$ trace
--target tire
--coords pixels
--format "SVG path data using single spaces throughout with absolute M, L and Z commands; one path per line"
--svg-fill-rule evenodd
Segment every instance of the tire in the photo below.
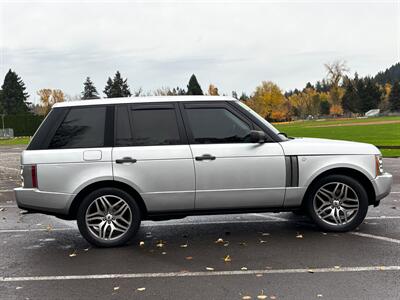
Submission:
M 98 247 L 114 247 L 121 246 L 128 242 L 137 232 L 140 226 L 141 218 L 141 213 L 139 207 L 133 197 L 128 193 L 120 189 L 110 187 L 108 188 L 101 188 L 92 192 L 85 197 L 79 207 L 77 215 L 77 222 L 80 232 L 85 239 L 91 244 Z
M 305 201 L 305 208 L 309 215 L 318 226 L 325 231 L 344 232 L 353 230 L 363 222 L 368 210 L 368 196 L 364 187 L 356 180 L 350 177 L 343 175 L 329 175 L 320 179 L 312 185 L 307 193 Z

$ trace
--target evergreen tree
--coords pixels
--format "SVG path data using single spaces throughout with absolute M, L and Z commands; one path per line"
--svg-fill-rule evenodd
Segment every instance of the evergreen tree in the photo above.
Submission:
M 236 91 L 232 91 L 232 97 L 236 99 L 238 99 L 238 95 Z
M 4 79 L 4 82 L 1 88 L 2 90 L 1 97 L 0 99 L 3 112 L 10 115 L 13 114 L 27 113 L 28 111 L 27 100 L 29 96 L 25 91 L 26 89 L 25 85 L 23 81 L 15 72 L 10 69 L 7 73 Z
M 394 83 L 391 90 L 389 98 L 390 110 L 393 111 L 400 111 L 400 82 L 398 81 L 396 82 L 394 82 Z
M 330 111 L 330 103 L 326 100 L 322 100 L 319 105 L 320 105 L 319 110 L 321 115 L 329 115 Z
M 193 74 L 190 78 L 189 82 L 187 86 L 187 95 L 203 95 L 203 92 L 200 85 L 197 80 L 196 76 Z
M 113 79 L 112 80 L 109 76 L 107 83 L 103 91 L 106 94 L 107 98 L 129 97 L 131 96 L 131 93 L 129 87 L 127 83 L 127 79 L 123 79 L 119 71 L 117 71 Z
M 358 81 L 357 73 L 354 80 L 354 81 L 347 77 L 344 79 L 344 83 L 343 87 L 345 90 L 342 100 L 342 107 L 344 111 L 345 112 L 350 113 L 348 112 L 354 113 L 359 112 L 359 108 L 360 99 L 357 90 L 355 86 L 355 82 L 359 82 Z
M 365 79 L 364 77 L 364 84 L 363 89 L 360 93 L 360 89 L 359 92 L 358 90 L 361 101 L 361 105 L 360 105 L 362 114 L 363 113 L 365 113 L 370 110 L 378 108 L 378 106 L 380 102 L 381 96 L 381 92 L 378 87 L 375 83 L 370 77 L 366 77 Z
M 100 98 L 98 94 L 97 90 L 93 83 L 90 79 L 90 77 L 87 77 L 85 82 L 84 83 L 84 92 L 83 90 L 81 99 L 83 100 L 94 99 L 98 99 Z

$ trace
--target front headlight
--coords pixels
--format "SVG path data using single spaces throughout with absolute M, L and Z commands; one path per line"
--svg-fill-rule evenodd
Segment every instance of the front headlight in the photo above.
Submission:
M 383 164 L 382 155 L 375 155 L 375 160 L 376 172 L 376 176 L 382 175 L 384 171 L 383 170 Z

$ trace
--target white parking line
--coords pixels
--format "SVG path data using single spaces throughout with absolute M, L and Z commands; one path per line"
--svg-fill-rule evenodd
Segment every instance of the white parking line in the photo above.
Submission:
M 351 267 L 329 268 L 299 269 L 288 269 L 248 270 L 244 271 L 240 270 L 233 271 L 185 272 L 175 272 L 153 273 L 137 273 L 115 274 L 104 274 L 82 275 L 47 276 L 37 276 L 15 277 L 0 277 L 0 282 L 40 281 L 72 280 L 95 279 L 112 279 L 135 278 L 155 278 L 178 277 L 189 277 L 212 276 L 252 275 L 259 274 L 291 274 L 314 273 L 326 273 L 349 272 L 394 271 L 400 271 L 400 266 L 367 266 L 365 267 Z
M 350 234 L 367 238 L 375 239 L 384 241 L 393 243 L 400 244 L 400 240 L 387 237 L 375 235 L 365 233 L 357 232 L 352 232 L 348 233 Z
M 291 220 L 284 218 L 279 217 L 267 214 L 253 213 L 252 215 L 268 219 L 277 221 L 286 222 L 291 221 Z

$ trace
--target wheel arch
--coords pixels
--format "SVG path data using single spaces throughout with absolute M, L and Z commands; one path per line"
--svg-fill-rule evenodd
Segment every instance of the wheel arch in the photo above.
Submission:
M 142 197 L 141 197 L 140 193 L 131 186 L 125 183 L 119 181 L 109 180 L 101 180 L 103 181 L 98 181 L 90 184 L 86 186 L 80 191 L 78 193 L 73 199 L 69 208 L 68 215 L 70 219 L 76 219 L 77 212 L 80 204 L 86 195 L 97 189 L 107 187 L 111 187 L 118 188 L 130 194 L 136 200 L 139 207 L 141 211 L 142 217 L 144 219 L 147 215 L 147 209 Z
M 365 189 L 368 196 L 368 201 L 369 205 L 375 204 L 376 200 L 375 190 L 371 181 L 365 174 L 358 170 L 353 168 L 345 167 L 339 167 L 326 170 L 319 174 L 314 178 L 313 178 L 311 182 L 308 186 L 302 200 L 302 206 L 307 198 L 313 186 L 322 178 L 326 176 L 333 175 L 342 175 L 350 177 L 357 180 Z

